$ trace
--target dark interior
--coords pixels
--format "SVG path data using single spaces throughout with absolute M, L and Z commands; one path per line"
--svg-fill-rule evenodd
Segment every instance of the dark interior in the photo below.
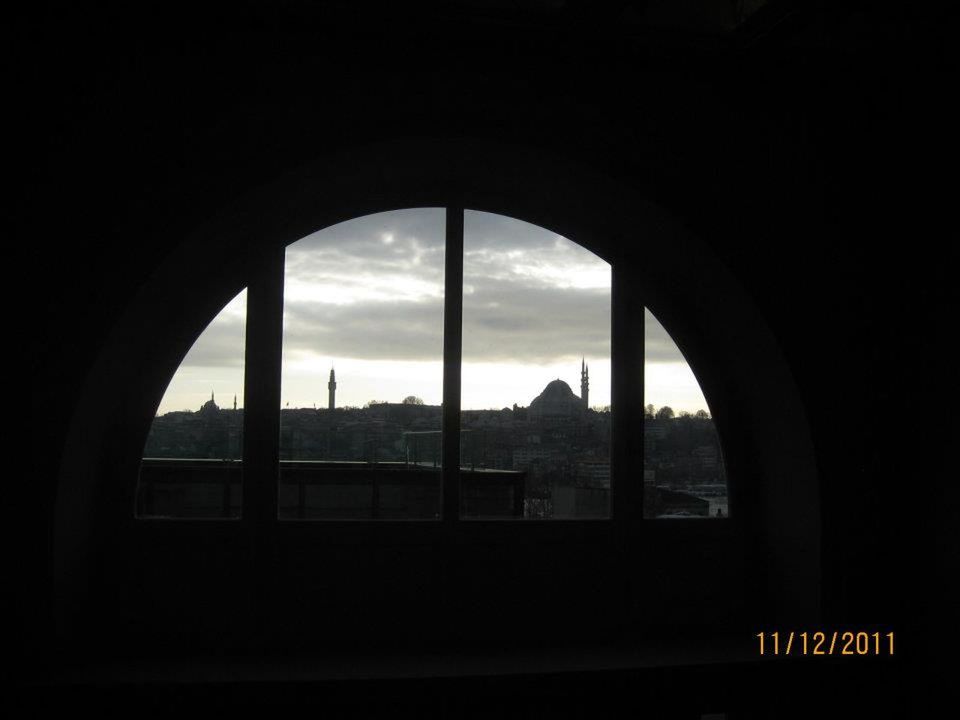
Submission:
M 946 350 L 954 279 L 942 225 L 950 187 L 930 181 L 942 153 L 942 60 L 950 27 L 932 14 L 854 4 L 770 2 L 431 3 L 386 12 L 353 3 L 251 2 L 222 12 L 165 6 L 40 8 L 15 23 L 23 132 L 11 137 L 29 161 L 15 215 L 29 278 L 10 305 L 29 308 L 24 334 L 16 339 L 29 372 L 31 462 L 12 475 L 15 701 L 38 712 L 83 708 L 104 712 L 318 711 L 347 716 L 409 712 L 432 716 L 801 717 L 836 710 L 864 717 L 913 717 L 931 703 L 946 671 L 934 659 L 956 639 L 948 568 L 956 567 L 953 356 Z M 644 357 L 631 319 L 645 305 L 653 310 L 686 355 L 714 411 L 729 476 L 731 517 L 720 521 L 624 521 L 643 406 L 629 382 L 615 396 L 613 521 L 423 523 L 277 522 L 268 501 L 276 466 L 245 464 L 244 517 L 238 521 L 149 521 L 134 518 L 136 480 L 147 432 L 167 382 L 207 321 L 299 237 L 342 220 L 388 209 L 455 205 L 518 217 L 572 238 L 612 263 L 614 275 L 613 371 L 625 379 Z M 760 657 L 756 632 L 895 632 L 894 656 Z M 248 332 L 247 374 L 277 346 L 268 330 Z M 277 435 L 267 422 L 245 429 L 254 439 Z

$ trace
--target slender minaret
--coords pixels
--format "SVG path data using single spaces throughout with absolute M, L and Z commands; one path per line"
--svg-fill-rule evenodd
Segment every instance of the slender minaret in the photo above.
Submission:
M 585 410 L 589 408 L 588 397 L 589 399 L 589 388 L 588 367 L 585 363 L 585 359 L 582 358 L 581 377 L 581 399 Z
M 237 409 L 237 396 L 235 393 L 233 401 L 233 410 L 236 411 Z
M 328 385 L 329 396 L 328 407 L 331 411 L 335 409 L 335 394 L 337 383 L 336 385 L 334 369 L 331 368 Z

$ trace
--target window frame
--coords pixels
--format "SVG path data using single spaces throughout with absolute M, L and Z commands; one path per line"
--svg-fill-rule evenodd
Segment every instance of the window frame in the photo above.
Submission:
M 253 185 L 191 227 L 144 281 L 102 343 L 76 399 L 59 466 L 54 524 L 53 578 L 63 588 L 55 606 L 59 618 L 77 617 L 87 585 L 100 582 L 102 567 L 123 568 L 196 555 L 197 544 L 236 562 L 257 596 L 268 593 L 285 557 L 305 562 L 325 548 L 357 546 L 367 551 L 420 544 L 429 546 L 430 557 L 453 568 L 470 557 L 459 554 L 456 542 L 503 546 L 508 555 L 528 542 L 584 551 L 595 540 L 601 555 L 622 563 L 631 601 L 646 608 L 650 601 L 648 562 L 696 560 L 705 544 L 732 560 L 730 580 L 749 567 L 763 569 L 763 582 L 740 601 L 776 591 L 773 602 L 786 613 L 817 612 L 820 538 L 819 486 L 813 444 L 801 395 L 782 350 L 740 279 L 731 274 L 703 236 L 686 225 L 682 212 L 656 204 L 646 193 L 577 162 L 534 148 L 469 140 L 400 140 L 348 148 L 303 164 L 264 184 Z M 276 504 L 276 465 L 258 478 L 248 456 L 244 461 L 244 514 L 239 520 L 136 518 L 134 511 L 137 473 L 151 422 L 173 371 L 212 315 L 245 286 L 249 292 L 271 263 L 282 273 L 284 247 L 317 230 L 364 215 L 402 208 L 451 206 L 451 198 L 478 210 L 522 219 L 577 241 L 612 264 L 613 417 L 612 519 L 441 522 L 431 521 L 341 521 L 281 522 L 265 508 Z M 710 403 L 727 470 L 730 512 L 723 523 L 668 517 L 649 522 L 623 501 L 618 484 L 630 484 L 642 471 L 642 462 L 626 466 L 642 424 L 643 326 L 637 309 L 648 306 L 681 348 Z M 253 342 L 248 314 L 247 354 Z
M 235 523 L 254 529 L 254 535 L 269 536 L 272 528 L 304 526 L 334 542 L 430 541 L 440 527 L 462 539 L 491 540 L 500 536 L 493 527 L 536 527 L 533 537 L 549 541 L 578 537 L 586 539 L 603 537 L 633 544 L 650 524 L 669 527 L 664 532 L 672 535 L 681 526 L 683 535 L 734 535 L 741 522 L 734 509 L 721 518 L 644 517 L 644 444 L 634 439 L 644 434 L 646 302 L 642 288 L 625 276 L 622 264 L 604 257 L 611 270 L 611 426 L 610 511 L 607 517 L 571 518 L 464 518 L 460 516 L 460 425 L 461 407 L 464 211 L 492 212 L 456 201 L 409 206 L 405 209 L 425 208 L 442 209 L 445 214 L 443 376 L 441 514 L 437 519 L 367 518 L 345 519 L 279 517 L 280 439 L 284 293 L 286 248 L 298 240 L 248 247 L 246 317 L 244 357 L 244 407 L 241 467 L 242 499 L 239 517 L 183 518 L 135 516 L 137 525 Z M 716 428 L 723 458 L 727 457 L 720 428 Z M 727 477 L 729 508 L 735 505 Z M 448 292 L 449 287 L 460 287 L 460 292 Z M 502 536 L 512 542 L 512 532 Z
M 462 349 L 464 215 L 466 206 L 462 203 L 423 206 L 445 210 L 445 243 L 441 500 L 440 519 L 307 519 L 279 518 L 277 488 L 280 466 L 280 424 L 284 286 L 286 245 L 271 245 L 255 255 L 247 289 L 247 323 L 244 388 L 243 500 L 240 520 L 260 526 L 267 524 L 321 527 L 350 538 L 359 524 L 366 536 L 371 526 L 403 526 L 405 534 L 422 528 L 502 525 L 598 528 L 582 532 L 628 536 L 631 529 L 648 520 L 686 523 L 684 518 L 659 519 L 643 517 L 643 443 L 631 441 L 631 435 L 643 434 L 645 334 L 644 299 L 635 284 L 622 277 L 618 263 L 609 261 L 611 272 L 611 463 L 610 511 L 608 517 L 540 519 L 500 518 L 463 518 L 460 514 L 460 444 Z M 486 530 L 460 530 L 466 536 Z M 690 518 L 699 524 L 702 518 Z

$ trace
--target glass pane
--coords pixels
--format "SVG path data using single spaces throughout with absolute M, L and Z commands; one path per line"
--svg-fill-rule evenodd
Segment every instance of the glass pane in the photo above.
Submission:
M 246 292 L 245 288 L 220 311 L 194 343 L 171 380 L 158 408 L 145 445 L 137 490 L 136 513 L 138 517 L 190 518 L 236 518 L 240 516 L 242 493 L 243 401 L 246 312 Z
M 465 212 L 461 445 L 461 515 L 470 518 L 609 518 L 610 496 L 610 385 L 611 265 L 576 243 L 543 228 L 499 215 L 469 211 Z
M 644 516 L 650 518 L 682 517 L 703 518 L 722 518 L 728 516 L 727 479 L 718 435 L 707 404 L 696 378 L 674 341 L 648 309 L 645 313 L 645 367 L 644 482 Z
M 281 411 L 279 514 L 282 519 L 432 519 L 440 517 L 440 473 L 445 223 L 443 208 L 393 210 L 334 225 L 291 244 L 286 250 Z

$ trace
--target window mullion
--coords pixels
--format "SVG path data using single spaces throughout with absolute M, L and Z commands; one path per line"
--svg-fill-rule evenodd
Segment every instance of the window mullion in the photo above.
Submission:
M 248 295 L 246 345 L 245 356 L 244 461 L 243 518 L 253 526 L 255 533 L 259 534 L 275 523 L 277 518 L 277 487 L 279 467 L 279 426 L 283 316 L 284 248 L 280 246 L 256 250 L 252 255 Z
M 611 511 L 614 522 L 624 538 L 634 537 L 643 515 L 643 417 L 644 395 L 644 305 L 635 281 L 630 280 L 622 262 L 614 263 L 612 270 L 612 350 L 611 354 L 612 386 L 612 457 L 611 480 L 612 496 Z
M 460 424 L 462 337 L 464 207 L 459 206 L 447 206 L 446 215 L 445 280 L 444 299 L 443 382 L 442 435 L 442 517 L 445 522 L 455 522 L 459 519 L 460 503 Z

